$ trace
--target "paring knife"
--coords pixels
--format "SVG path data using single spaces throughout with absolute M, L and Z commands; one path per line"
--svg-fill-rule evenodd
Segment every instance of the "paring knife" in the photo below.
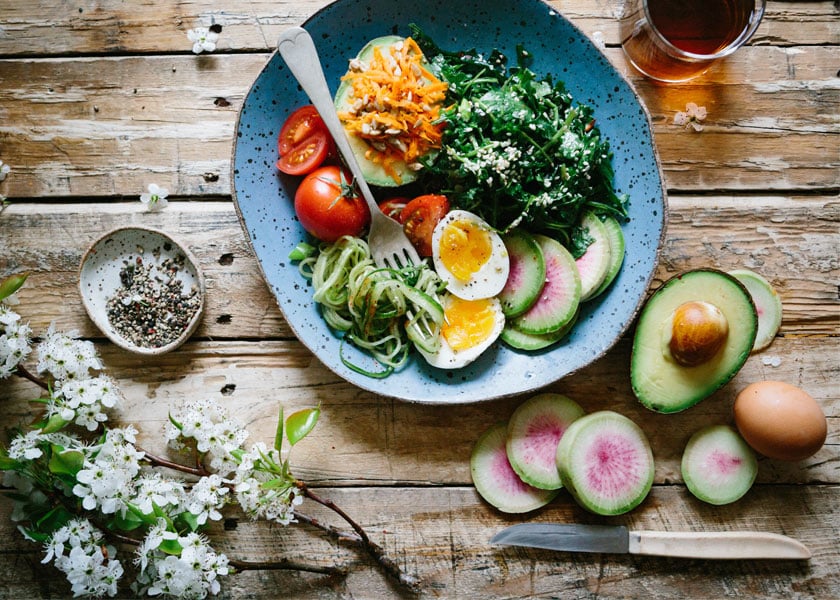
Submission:
M 623 526 L 545 523 L 521 523 L 502 530 L 490 540 L 491 544 L 530 547 L 545 549 L 577 552 L 618 553 L 704 559 L 807 559 L 811 557 L 810 551 L 800 542 L 784 535 L 761 532 L 689 532 L 631 531 Z

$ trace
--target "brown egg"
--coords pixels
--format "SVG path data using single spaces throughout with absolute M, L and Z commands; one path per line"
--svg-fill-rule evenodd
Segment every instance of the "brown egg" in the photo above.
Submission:
M 734 417 L 737 428 L 748 444 L 756 451 L 770 458 L 791 461 L 801 460 L 815 454 L 824 444 L 827 434 L 827 420 L 818 403 L 802 389 L 787 383 L 776 381 L 767 381 L 750 384 L 737 396 L 734 406 Z

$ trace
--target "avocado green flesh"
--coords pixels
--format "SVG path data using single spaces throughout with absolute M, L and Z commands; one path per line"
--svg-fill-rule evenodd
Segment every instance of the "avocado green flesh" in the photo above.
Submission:
M 670 280 L 648 300 L 639 318 L 633 344 L 631 363 L 631 382 L 634 392 L 643 405 L 658 412 L 669 413 L 681 411 L 706 398 L 730 380 L 743 365 L 750 353 L 755 339 L 758 325 L 756 309 L 748 292 L 735 278 L 716 270 L 698 270 L 687 272 Z M 729 331 L 724 345 L 709 362 L 693 367 L 681 366 L 668 356 L 665 328 L 673 311 L 682 304 L 690 301 L 705 301 L 717 306 L 727 319 Z
M 403 161 L 395 161 L 391 166 L 401 179 L 398 183 L 382 166 L 368 159 L 365 155 L 371 147 L 366 140 L 347 132 L 351 148 L 361 168 L 367 184 L 382 187 L 395 187 L 412 182 L 417 178 L 417 173 L 413 170 Z M 362 49 L 357 56 L 360 61 L 367 62 L 372 58 L 376 47 L 388 48 L 405 38 L 390 35 L 377 38 L 367 43 Z M 352 84 L 345 80 L 340 85 L 334 97 L 334 104 L 337 111 L 346 111 L 350 109 L 354 101 Z

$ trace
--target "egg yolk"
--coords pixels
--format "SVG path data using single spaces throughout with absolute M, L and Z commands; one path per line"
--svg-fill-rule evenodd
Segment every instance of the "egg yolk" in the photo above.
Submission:
M 490 235 L 485 229 L 474 223 L 466 220 L 456 220 L 445 226 L 440 238 L 439 253 L 441 262 L 452 275 L 460 281 L 465 282 L 470 280 L 490 258 L 492 253 L 492 245 Z
M 495 312 L 489 299 L 475 300 L 465 300 L 453 297 L 445 311 L 445 319 L 441 332 L 449 346 L 455 351 L 465 350 L 474 347 L 488 338 L 492 333 L 495 322 Z

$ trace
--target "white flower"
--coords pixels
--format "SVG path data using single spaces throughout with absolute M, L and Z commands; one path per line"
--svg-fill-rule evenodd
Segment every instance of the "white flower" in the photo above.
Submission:
M 8 450 L 8 457 L 17 460 L 23 459 L 32 460 L 39 458 L 43 455 L 42 450 L 37 446 L 41 443 L 46 442 L 48 438 L 40 433 L 40 430 L 32 430 L 23 435 L 18 435 L 10 444 Z
M 9 165 L 0 160 L 0 182 L 6 179 L 7 175 L 10 173 L 11 169 Z
M 118 582 L 123 573 L 123 569 L 119 561 L 112 559 L 116 552 L 113 547 L 103 547 L 104 540 L 101 532 L 94 528 L 89 521 L 76 519 L 55 531 L 45 545 L 46 557 L 42 562 L 46 563 L 55 558 L 55 567 L 64 572 L 75 596 L 116 596 Z M 69 545 L 69 552 L 65 553 Z
M 146 205 L 149 211 L 157 211 L 166 207 L 168 203 L 167 197 L 169 193 L 168 189 L 159 187 L 158 185 L 152 183 L 148 185 L 148 192 L 140 195 L 140 201 Z
M 196 533 L 190 533 L 176 539 L 182 548 L 180 556 L 166 555 L 159 550 L 147 550 L 138 562 L 142 565 L 145 556 L 145 565 L 137 579 L 138 587 L 137 591 L 153 596 L 160 595 L 182 598 L 203 598 L 210 594 L 218 594 L 220 587 L 217 576 L 229 574 L 228 559 L 224 554 L 216 553 L 209 545 L 206 538 Z
M 145 514 L 151 514 L 154 510 L 154 505 L 163 508 L 181 505 L 186 493 L 182 482 L 165 478 L 159 473 L 155 472 L 151 474 L 140 477 L 136 482 L 134 495 L 131 501 Z
M 232 455 L 235 450 L 239 449 L 247 438 L 248 432 L 229 417 L 216 401 L 208 399 L 187 402 L 173 418 L 181 425 L 180 429 L 169 423 L 167 437 L 170 441 L 170 446 L 181 446 L 184 438 L 195 439 L 196 449 L 208 457 L 210 468 L 224 475 L 236 469 L 237 462 Z
M 188 30 L 187 35 L 189 40 L 193 42 L 192 52 L 196 54 L 199 54 L 205 51 L 212 52 L 216 49 L 216 42 L 220 36 L 215 32 L 211 31 L 207 28 L 203 27 L 196 27 L 198 28 Z
M 16 370 L 18 365 L 31 353 L 30 341 L 31 331 L 30 325 L 21 323 L 19 315 L 0 303 L 0 379 L 8 377 Z
M 290 481 L 265 489 L 262 485 L 280 477 L 264 463 L 263 455 L 267 457 L 276 464 L 280 464 L 279 452 L 274 449 L 269 450 L 263 443 L 258 442 L 243 456 L 233 479 L 235 497 L 242 509 L 253 519 L 262 518 L 286 525 L 294 522 L 294 508 L 304 500 Z
M 702 131 L 704 127 L 701 122 L 707 117 L 707 111 L 705 107 L 701 107 L 693 102 L 687 102 L 685 111 L 679 111 L 675 114 L 673 122 L 677 125 L 683 126 L 687 128 L 692 128 L 698 132 Z
M 178 538 L 177 533 L 167 530 L 166 520 L 162 519 L 158 519 L 157 524 L 149 529 L 143 541 L 137 549 L 137 556 L 134 562 L 140 566 L 141 572 L 145 571 L 153 554 L 165 540 L 174 540 Z
M 189 493 L 185 503 L 189 512 L 196 516 L 196 522 L 200 525 L 204 525 L 208 519 L 218 521 L 223 517 L 219 510 L 224 507 L 229 489 L 223 485 L 224 481 L 218 474 L 202 477 L 193 487 Z
M 56 332 L 53 324 L 51 324 L 42 342 L 38 345 L 37 352 L 39 359 L 37 369 L 39 373 L 49 372 L 56 380 L 61 381 L 81 377 L 86 377 L 90 369 L 101 370 L 103 365 L 97 354 L 93 342 L 74 339 L 78 332 L 72 331 L 65 333 Z
M 124 513 L 132 499 L 133 481 L 140 471 L 139 461 L 145 455 L 133 447 L 135 430 L 131 427 L 109 430 L 102 445 L 96 450 L 94 458 L 85 460 L 82 468 L 76 475 L 77 484 L 73 488 L 72 493 L 81 499 L 84 509 L 93 510 L 98 507 L 104 514 Z

